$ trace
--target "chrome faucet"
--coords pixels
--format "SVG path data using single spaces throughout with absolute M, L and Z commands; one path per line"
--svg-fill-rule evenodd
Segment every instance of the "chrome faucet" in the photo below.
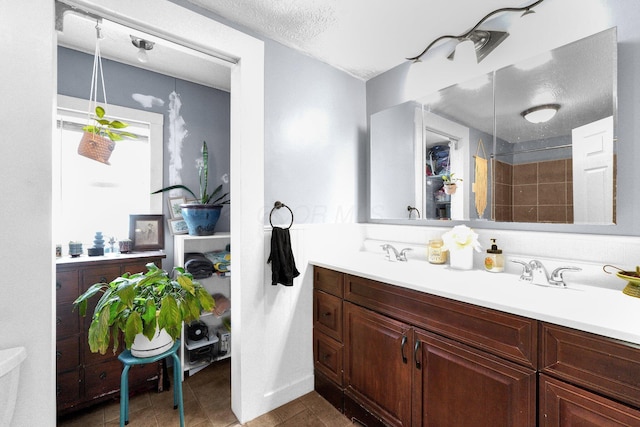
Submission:
M 524 267 L 523 268 L 520 278 L 521 281 L 531 282 L 532 280 L 532 272 L 530 266 L 530 264 L 520 260 L 515 259 L 511 260 L 511 261 L 515 263 L 520 264 Z
M 411 248 L 404 248 L 399 252 L 393 245 L 389 244 L 384 244 L 380 246 L 386 253 L 386 257 L 388 260 L 393 262 L 398 261 L 406 262 L 407 258 L 406 253 L 412 250 Z
M 540 261 L 536 260 L 530 260 L 529 264 L 531 271 L 531 275 L 532 277 L 531 282 L 536 285 L 547 286 L 549 285 L 549 277 L 545 267 Z
M 566 288 L 567 286 L 564 281 L 563 274 L 566 271 L 581 271 L 582 269 L 578 267 L 566 266 L 556 268 L 549 276 L 545 267 L 539 260 L 532 260 L 528 263 L 515 259 L 511 261 L 523 265 L 523 270 L 520 277 L 520 280 L 543 286 L 548 286 Z
M 578 267 L 568 266 L 560 267 L 554 269 L 549 280 L 549 284 L 552 286 L 564 287 L 562 288 L 568 287 L 564 281 L 563 273 L 566 271 L 581 271 L 582 269 Z

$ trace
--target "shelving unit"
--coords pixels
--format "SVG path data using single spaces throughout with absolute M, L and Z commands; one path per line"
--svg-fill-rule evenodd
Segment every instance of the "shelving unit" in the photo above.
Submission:
M 186 332 L 186 325 L 183 326 L 181 340 L 184 344 L 181 349 L 180 354 L 181 363 L 183 368 L 183 375 L 192 375 L 203 369 L 211 363 L 230 357 L 230 333 L 219 342 L 216 333 L 219 329 L 228 332 L 223 325 L 223 319 L 231 315 L 229 310 L 223 316 L 219 317 L 212 313 L 203 313 L 199 319 L 208 326 L 209 340 L 205 338 L 193 342 L 188 340 Z M 174 235 L 174 265 L 184 267 L 184 254 L 192 252 L 204 253 L 219 250 L 224 250 L 226 245 L 230 243 L 230 233 L 219 233 L 209 236 Z M 210 294 L 222 294 L 230 300 L 231 296 L 230 285 L 230 274 L 220 275 L 215 274 L 211 277 L 197 280 L 205 287 Z M 189 351 L 204 352 L 203 347 L 216 344 L 220 348 L 227 349 L 226 353 L 204 358 L 191 362 L 189 356 Z

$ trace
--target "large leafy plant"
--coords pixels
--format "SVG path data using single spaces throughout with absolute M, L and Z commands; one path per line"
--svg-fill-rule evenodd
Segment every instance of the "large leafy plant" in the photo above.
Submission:
M 90 350 L 95 353 L 104 354 L 113 339 L 113 353 L 117 351 L 122 336 L 124 336 L 125 348 L 130 349 L 136 335 L 142 332 L 147 338 L 152 339 L 157 327 L 165 330 L 174 340 L 181 336 L 182 323 L 197 320 L 203 310 L 210 311 L 215 307 L 214 299 L 199 282 L 193 280 L 193 276 L 180 267 L 176 267 L 174 278 L 154 264 L 149 262 L 146 273 L 126 274 L 115 279 L 110 283 L 95 283 L 74 301 L 74 307 L 78 308 L 81 315 L 86 314 L 88 300 L 98 294 L 102 294 L 94 310 L 88 336 Z
M 128 127 L 127 123 L 117 120 L 113 120 L 111 121 L 105 118 L 106 113 L 104 108 L 100 106 L 96 106 L 94 120 L 95 124 L 91 125 L 87 125 L 82 128 L 85 132 L 89 132 L 100 136 L 109 138 L 113 141 L 119 141 L 125 138 L 136 138 L 136 135 L 125 131 L 119 130 Z
M 152 193 L 152 194 L 156 194 L 176 189 L 185 190 L 195 198 L 201 204 L 207 204 L 218 205 L 230 203 L 228 192 L 221 195 L 222 189 L 222 183 L 212 192 L 208 194 L 208 150 L 206 141 L 203 141 L 202 152 L 202 161 L 198 163 L 198 167 L 200 190 L 198 195 L 186 186 L 181 184 L 168 186 Z

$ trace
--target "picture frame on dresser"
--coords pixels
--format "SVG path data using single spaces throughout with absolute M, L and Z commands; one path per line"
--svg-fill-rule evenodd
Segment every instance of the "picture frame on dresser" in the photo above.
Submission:
M 133 251 L 143 251 L 160 250 L 164 248 L 164 215 L 148 215 L 130 214 L 129 238 L 133 241 Z

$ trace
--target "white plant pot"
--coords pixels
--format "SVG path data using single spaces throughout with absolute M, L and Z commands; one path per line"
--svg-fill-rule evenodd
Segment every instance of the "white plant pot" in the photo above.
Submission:
M 454 269 L 465 270 L 469 270 L 473 269 L 473 254 L 474 250 L 472 246 L 470 246 L 460 249 L 453 249 L 449 251 L 450 267 Z
M 174 342 L 173 338 L 164 329 L 158 330 L 156 327 L 156 332 L 152 340 L 150 340 L 141 333 L 136 336 L 131 347 L 131 354 L 135 357 L 142 357 L 140 358 L 151 357 L 160 354 L 170 349 Z

